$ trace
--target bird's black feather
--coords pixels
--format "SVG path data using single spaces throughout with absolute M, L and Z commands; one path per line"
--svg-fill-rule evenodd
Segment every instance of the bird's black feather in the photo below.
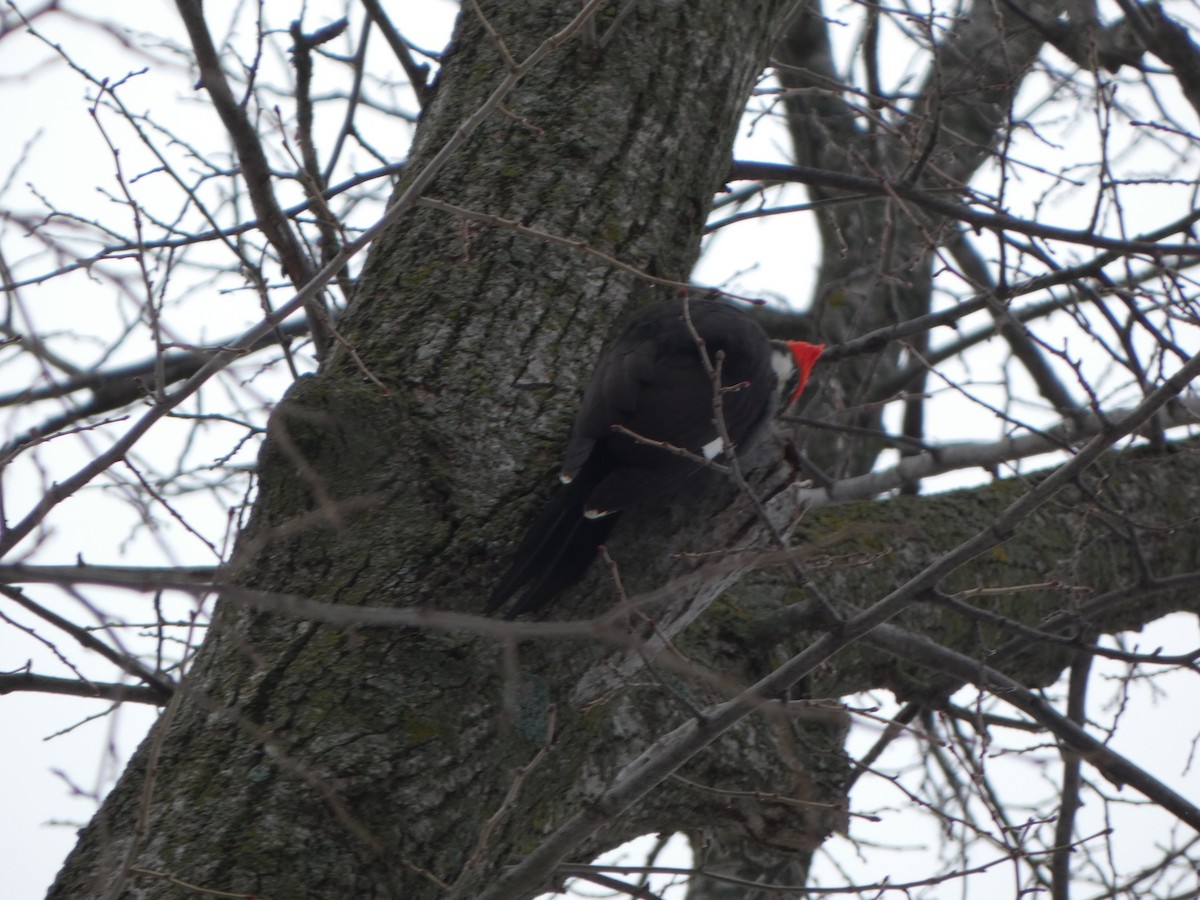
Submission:
M 618 512 L 595 519 L 585 516 L 585 504 L 606 466 L 594 464 L 585 468 L 574 481 L 562 485 L 527 530 L 515 554 L 512 566 L 494 588 L 485 608 L 487 615 L 497 610 L 514 594 L 528 583 L 527 589 L 504 617 L 510 619 L 527 612 L 536 611 L 583 576 L 619 518 Z
M 491 594 L 486 609 L 492 613 L 525 585 L 529 585 L 507 617 L 538 610 L 582 576 L 615 525 L 618 511 L 673 495 L 707 468 L 704 463 L 613 429 L 616 425 L 638 436 L 712 459 L 724 455 L 714 411 L 714 384 L 700 354 L 699 334 L 711 366 L 719 366 L 722 386 L 722 419 L 736 450 L 745 449 L 764 428 L 775 408 L 779 378 L 771 365 L 772 344 L 755 320 L 744 312 L 722 302 L 696 301 L 686 306 L 694 331 L 684 318 L 685 305 L 674 301 L 652 305 L 633 317 L 600 362 L 584 394 L 566 450 L 562 472 L 563 485 L 527 531 L 514 556 L 514 562 Z

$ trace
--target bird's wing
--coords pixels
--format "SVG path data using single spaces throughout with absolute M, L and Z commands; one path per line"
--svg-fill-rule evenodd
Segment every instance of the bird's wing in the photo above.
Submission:
M 562 479 L 569 482 L 577 477 L 594 450 L 596 443 L 612 435 L 613 424 L 626 424 L 637 408 L 643 385 L 653 378 L 657 350 L 652 339 L 647 337 L 632 342 L 620 350 L 611 351 L 602 358 L 583 396 L 567 447 L 562 468 Z
M 649 378 L 639 382 L 630 405 L 616 409 L 621 414 L 608 424 L 603 450 L 610 458 L 610 472 L 589 495 L 586 507 L 601 512 L 625 508 L 675 493 L 705 468 L 696 456 L 709 461 L 723 457 L 725 447 L 715 419 L 713 383 L 693 347 L 658 356 Z M 773 390 L 770 373 L 758 373 L 757 381 L 749 381 L 723 367 L 724 385 L 744 384 L 741 388 L 722 393 L 722 414 L 728 434 L 737 447 L 756 427 L 769 400 L 762 395 Z M 613 433 L 611 424 L 619 424 L 633 434 Z M 691 457 L 673 451 L 685 450 Z
M 608 511 L 669 495 L 703 468 L 703 464 L 649 442 L 664 443 L 710 460 L 723 455 L 724 447 L 715 421 L 713 380 L 702 363 L 696 338 L 681 316 L 664 316 L 662 308 L 651 307 L 635 320 L 600 363 L 583 398 L 563 464 L 563 481 L 574 480 L 586 466 L 603 467 L 607 472 L 586 503 L 591 510 Z M 765 335 L 753 320 L 725 304 L 697 303 L 691 306 L 692 321 L 714 363 L 720 353 L 722 385 L 742 387 L 722 393 L 722 415 L 728 434 L 737 447 L 748 441 L 770 414 L 777 379 L 770 363 L 770 348 Z M 613 431 L 617 425 L 646 440 Z

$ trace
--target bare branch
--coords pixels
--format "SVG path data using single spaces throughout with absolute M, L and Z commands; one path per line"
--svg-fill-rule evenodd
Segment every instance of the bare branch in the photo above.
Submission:
M 30 600 L 19 590 L 0 586 L 0 594 L 72 637 L 84 648 L 97 653 L 123 671 L 139 679 L 163 698 L 169 697 L 175 687 L 170 679 L 161 674 L 150 670 L 137 660 L 110 647 L 76 624 Z
M 617 816 L 746 715 L 754 711 L 764 699 L 778 695 L 850 643 L 866 635 L 912 604 L 944 577 L 970 559 L 1008 539 L 1020 521 L 1049 500 L 1090 465 L 1116 441 L 1137 429 L 1200 374 L 1200 355 L 1195 356 L 1128 416 L 1107 427 L 1074 458 L 1016 501 L 997 517 L 995 525 L 959 545 L 886 597 L 814 640 L 807 648 L 735 698 L 706 711 L 705 719 L 691 721 L 663 736 L 631 763 L 593 803 L 558 828 L 482 896 L 481 900 L 498 900 L 545 888 L 545 873 L 558 866 L 575 847 Z M 1114 753 L 1103 758 L 1106 770 L 1136 786 L 1189 824 L 1200 830 L 1200 811 Z M 1093 752 L 1098 741 L 1069 730 L 1055 720 L 1057 733 L 1070 732 L 1074 746 Z M 1031 703 L 1020 707 L 1031 714 L 1053 718 L 1044 708 Z M 996 673 L 1008 685 L 1012 681 Z
M 236 149 L 244 178 L 262 232 L 279 254 L 282 266 L 297 289 L 312 284 L 317 274 L 288 220 L 279 207 L 271 187 L 273 179 L 259 136 L 230 89 L 206 23 L 200 0 L 177 0 L 177 7 L 190 37 L 201 77 L 201 83 L 207 91 Z M 304 302 L 319 357 L 323 356 L 328 346 L 326 335 L 328 312 L 319 291 L 312 291 Z
M 1194 829 L 1200 830 L 1200 809 L 1148 773 L 1089 734 L 1081 727 L 1051 708 L 1046 702 L 1012 679 L 980 662 L 940 646 L 924 637 L 890 625 L 882 625 L 865 635 L 866 642 L 920 665 L 935 667 L 991 693 L 1045 725 L 1072 751 L 1079 754 L 1115 785 L 1133 787 Z
M 432 100 L 432 90 L 427 81 L 429 70 L 428 65 L 416 63 L 407 44 L 395 28 L 377 0 L 361 0 L 373 23 L 379 28 L 385 39 L 407 74 L 411 86 L 421 109 L 425 109 Z
M 57 695 L 106 700 L 118 703 L 133 702 L 161 706 L 170 698 L 156 687 L 92 682 L 41 675 L 27 672 L 16 674 L 0 674 L 0 695 L 16 692 L 48 693 Z
M 833 482 L 827 487 L 800 489 L 796 492 L 796 501 L 808 508 L 816 508 L 835 503 L 866 499 L 879 496 L 914 481 L 953 471 L 974 468 L 995 470 L 1007 463 L 1054 451 L 1068 449 L 1104 433 L 1113 421 L 1119 421 L 1136 411 L 1131 409 L 1109 411 L 1104 417 L 1091 413 L 1074 417 L 1049 428 L 988 443 L 959 443 L 931 447 L 925 452 L 906 457 L 893 467 Z M 1200 395 L 1190 394 L 1180 397 L 1162 412 L 1161 427 L 1171 428 L 1200 424 Z M 808 427 L 822 427 L 820 422 L 801 420 Z
M 731 180 L 768 180 L 820 185 L 824 187 L 883 197 L 893 195 L 978 229 L 985 229 L 999 233 L 1014 232 L 1028 236 L 1105 249 L 1123 254 L 1146 254 L 1156 257 L 1167 254 L 1188 258 L 1200 256 L 1200 246 L 1193 243 L 1159 243 L 1164 237 L 1184 233 L 1200 219 L 1200 209 L 1181 220 L 1133 239 L 1107 238 L 1088 230 L 1064 229 L 998 212 L 983 212 L 976 208 L 955 203 L 902 182 L 869 179 L 864 177 L 800 166 L 753 162 L 734 161 L 730 176 Z

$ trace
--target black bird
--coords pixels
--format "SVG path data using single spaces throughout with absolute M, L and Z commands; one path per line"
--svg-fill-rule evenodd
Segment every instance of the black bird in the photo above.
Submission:
M 526 532 L 510 568 L 492 592 L 485 609 L 490 615 L 528 582 L 525 592 L 507 614 L 507 618 L 538 610 L 582 577 L 625 508 L 672 496 L 706 469 L 702 460 L 721 460 L 725 450 L 714 410 L 713 370 L 720 369 L 722 420 L 735 450 L 742 453 L 764 432 L 777 409 L 791 405 L 799 395 L 823 346 L 801 341 L 771 341 L 750 314 L 719 300 L 696 300 L 686 303 L 673 300 L 652 305 L 635 314 L 601 359 L 584 394 L 567 447 L 560 478 L 562 486 Z M 710 362 L 707 368 L 701 359 L 702 344 Z

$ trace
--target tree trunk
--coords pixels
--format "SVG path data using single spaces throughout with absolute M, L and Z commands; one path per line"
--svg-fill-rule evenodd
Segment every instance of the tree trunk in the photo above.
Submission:
M 211 889 L 273 897 L 442 897 L 445 883 L 461 879 L 465 896 L 580 802 L 581 784 L 600 783 L 639 747 L 616 737 L 621 698 L 589 711 L 564 706 L 564 690 L 593 660 L 588 646 L 570 642 L 521 646 L 520 675 L 507 675 L 501 646 L 466 635 L 418 630 L 370 631 L 329 627 L 249 610 L 225 601 L 182 693 L 149 736 L 61 873 L 51 896 L 161 896 L 178 893 L 174 879 Z M 536 504 L 545 498 L 581 386 L 611 326 L 654 292 L 598 256 L 421 208 L 375 242 L 352 307 L 337 325 L 344 341 L 316 377 L 300 382 L 276 412 L 260 462 L 259 496 L 230 570 L 242 586 L 351 605 L 416 606 L 477 611 Z M 635 6 L 621 22 L 598 18 L 594 37 L 575 40 L 543 60 L 445 167 L 425 195 L 578 242 L 659 277 L 686 280 L 713 195 L 727 173 L 736 124 L 791 3 L 765 2 L 747 8 L 707 2 Z M 505 62 L 479 17 L 464 7 L 436 93 L 409 158 L 415 175 L 505 75 Z M 483 2 L 489 26 L 518 62 L 571 19 L 571 4 Z M 485 847 L 478 842 L 519 767 L 527 764 L 553 729 L 554 748 Z M 639 815 L 580 851 L 582 857 L 656 826 Z
M 818 2 L 796 17 L 777 48 L 776 59 L 796 163 L 823 170 L 911 184 L 943 194 L 963 193 L 980 166 L 995 158 L 995 145 L 1008 127 L 1013 102 L 1046 38 L 1005 4 L 973 3 L 947 22 L 944 33 L 931 29 L 922 43 L 933 61 L 926 79 L 906 102 L 876 94 L 865 98 L 842 90 L 842 78 L 835 69 L 827 25 Z M 955 233 L 954 224 L 897 198 L 875 197 L 853 202 L 817 184 L 808 188 L 815 201 L 826 201 L 816 215 L 825 250 L 812 307 L 816 330 L 834 344 L 927 313 L 932 306 L 933 270 L 939 249 Z M 925 332 L 908 345 L 895 341 L 878 353 L 845 360 L 827 375 L 826 402 L 813 414 L 862 427 L 881 428 L 884 398 L 875 391 L 926 353 L 928 336 Z M 883 444 L 845 435 L 817 446 L 813 457 L 836 479 L 868 472 Z M 860 55 L 878 92 L 880 52 L 878 12 L 869 15 Z M 917 397 L 910 405 L 910 418 L 919 423 L 925 370 L 918 368 L 920 375 L 900 388 Z M 911 438 L 925 437 L 916 423 L 904 431 Z M 1058 6 L 1048 2 L 1038 13 L 1051 18 Z

